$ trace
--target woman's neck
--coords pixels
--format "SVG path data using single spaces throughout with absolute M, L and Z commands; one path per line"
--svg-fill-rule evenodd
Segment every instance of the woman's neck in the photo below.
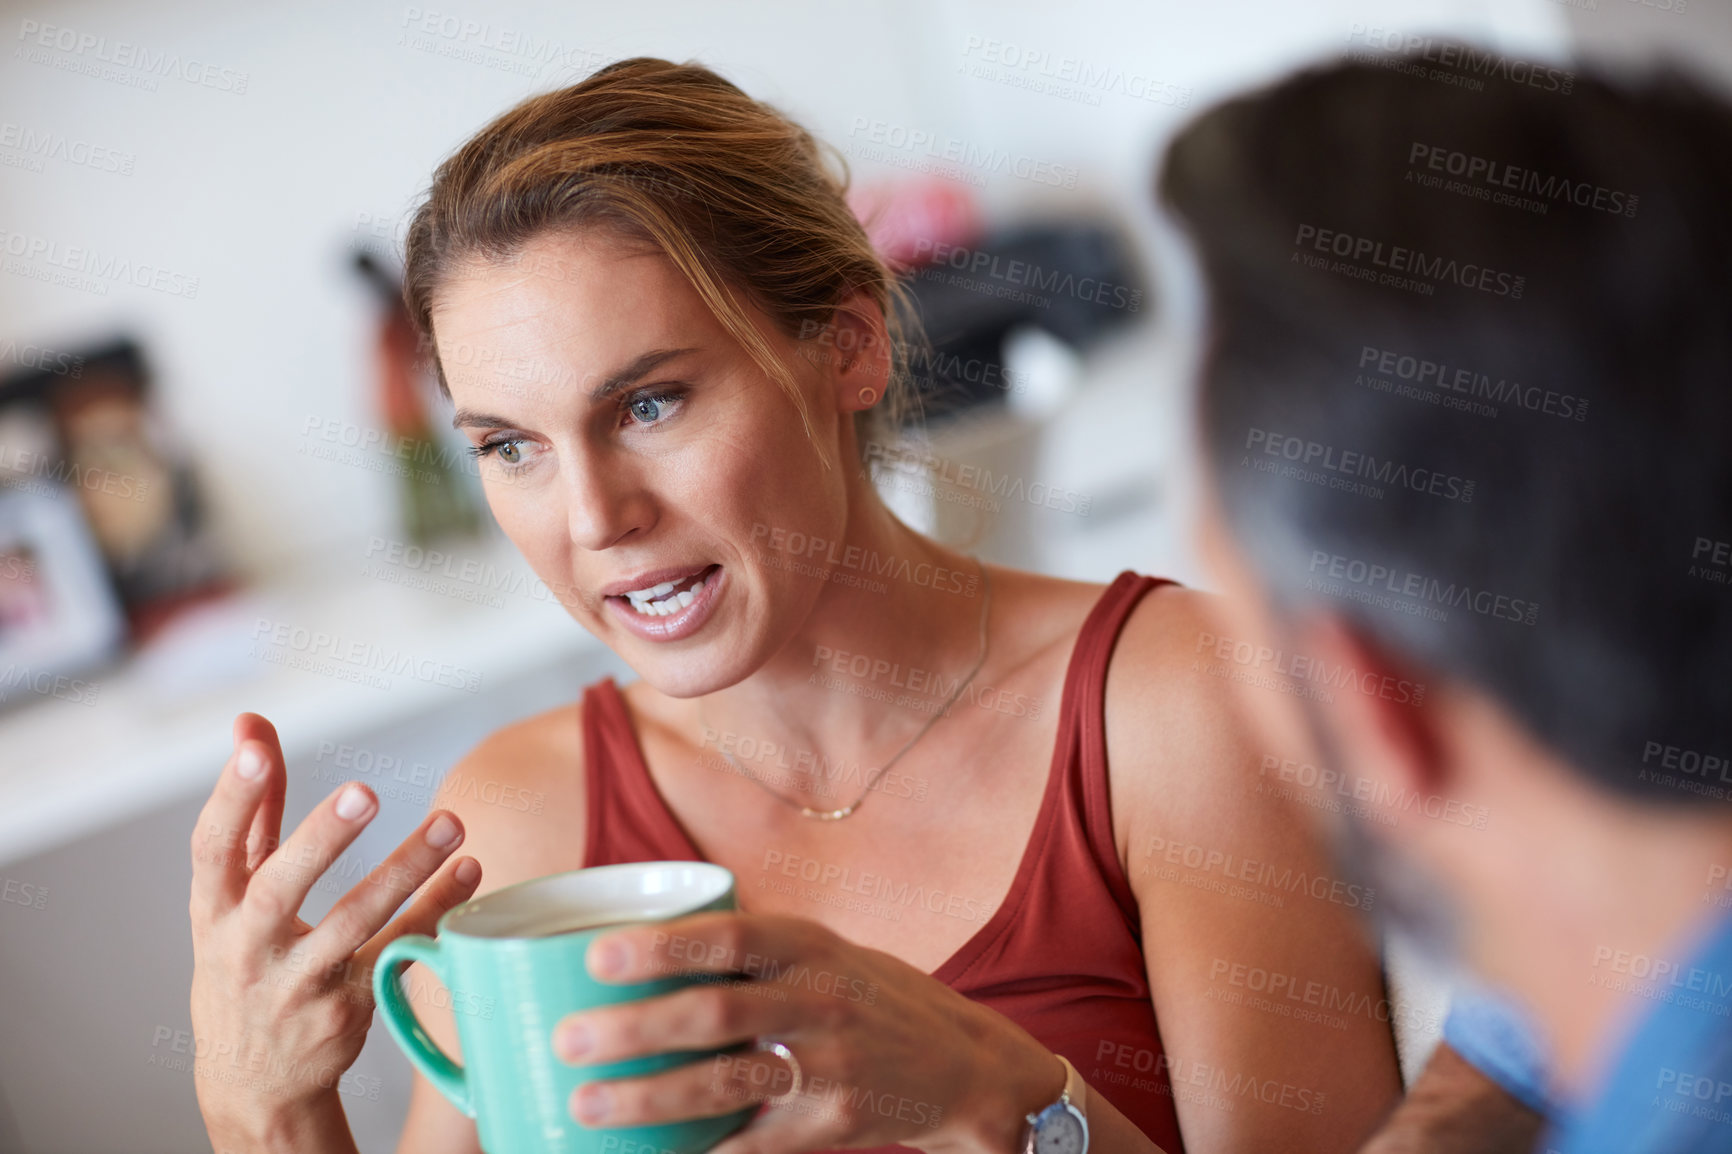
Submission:
M 852 515 L 843 538 L 808 561 L 828 572 L 813 607 L 803 624 L 778 653 L 745 680 L 694 702 L 705 728 L 727 728 L 739 736 L 785 744 L 792 753 L 818 757 L 841 753 L 876 764 L 915 734 L 944 702 L 944 692 L 927 702 L 928 686 L 950 690 L 975 667 L 981 655 L 982 619 L 988 596 L 980 563 L 919 534 L 898 521 L 863 479 L 864 492 L 854 495 Z M 915 682 L 922 709 L 896 704 Z

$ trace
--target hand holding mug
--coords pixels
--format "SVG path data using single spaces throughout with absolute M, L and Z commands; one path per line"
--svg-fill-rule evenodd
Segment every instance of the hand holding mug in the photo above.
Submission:
M 692 977 L 662 973 L 629 983 L 599 982 L 583 968 L 589 941 L 618 923 L 655 923 L 701 911 L 734 909 L 734 878 L 727 869 L 707 862 L 667 861 L 617 864 L 548 875 L 499 889 L 452 910 L 439 920 L 437 937 L 413 935 L 396 939 L 381 955 L 373 975 L 385 1025 L 419 1071 L 457 1108 L 476 1121 L 481 1146 L 492 1154 L 701 1154 L 748 1120 L 752 1106 L 737 1102 L 702 1119 L 684 1118 L 599 1130 L 577 1124 L 568 1105 L 578 1087 L 589 1082 L 706 1063 L 713 1054 L 685 1052 L 641 1053 L 621 1062 L 577 1070 L 559 1061 L 552 1046 L 552 1025 L 574 1011 L 662 996 L 692 983 Z M 463 1060 L 460 1064 L 426 1034 L 398 987 L 398 971 L 413 961 L 435 973 L 451 995 Z
M 572 1113 L 587 1126 L 628 1127 L 713 1115 L 766 1101 L 769 1105 L 747 1127 L 716 1145 L 710 1154 L 765 1154 L 898 1143 L 928 1150 L 1015 1148 L 1026 1112 L 1056 1099 L 1065 1082 L 1063 1063 L 1021 1027 L 889 953 L 854 944 L 815 921 L 798 917 L 719 912 L 611 931 L 590 944 L 585 964 L 602 981 L 631 983 L 670 973 L 710 975 L 710 979 L 658 997 L 569 1015 L 556 1028 L 553 1046 L 565 1060 L 587 1066 L 668 1051 L 733 1050 L 649 1077 L 590 1082 L 572 1095 Z
M 234 722 L 235 747 L 191 837 L 193 873 L 189 908 L 195 960 L 191 999 L 197 1098 L 214 1141 L 242 1145 L 287 1133 L 344 1127 L 337 1095 L 341 1080 L 361 1050 L 374 1010 L 370 972 L 383 947 L 404 933 L 429 931 L 444 912 L 469 898 L 480 881 L 480 864 L 466 857 L 433 877 L 461 843 L 464 830 L 453 814 L 435 810 L 389 857 L 344 896 L 316 927 L 304 922 L 297 913 L 315 882 L 378 812 L 371 790 L 351 782 L 327 797 L 287 838 L 280 839 L 287 771 L 274 727 L 261 716 L 243 712 Z M 425 882 L 421 894 L 401 917 L 391 916 Z

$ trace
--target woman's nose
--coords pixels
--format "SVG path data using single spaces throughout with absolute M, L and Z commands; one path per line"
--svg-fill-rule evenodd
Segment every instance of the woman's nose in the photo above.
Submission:
M 593 454 L 583 454 L 571 462 L 567 490 L 569 535 L 573 544 L 586 550 L 598 551 L 618 543 L 636 532 L 649 529 L 654 519 L 654 501 L 630 470 Z

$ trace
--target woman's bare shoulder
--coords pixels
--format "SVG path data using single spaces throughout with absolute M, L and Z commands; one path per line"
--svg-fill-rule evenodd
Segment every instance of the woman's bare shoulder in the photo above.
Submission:
M 1198 630 L 1205 628 L 1212 596 L 1175 584 L 1164 584 L 1144 595 L 1132 612 L 1116 644 L 1109 672 L 1109 693 L 1115 679 L 1142 684 L 1151 676 L 1168 680 L 1185 665 L 1178 660 L 1194 644 Z M 994 581 L 1004 614 L 1015 621 L 1026 642 L 1043 649 L 1061 647 L 1068 655 L 1083 624 L 1110 586 L 1103 582 L 1074 580 L 1023 571 L 995 570 Z
M 1106 727 L 1115 822 L 1121 835 L 1129 833 L 1133 815 L 1153 816 L 1157 812 L 1201 817 L 1205 811 L 1221 816 L 1243 804 L 1243 777 L 1256 758 L 1229 680 L 1212 675 L 1213 663 L 1203 659 L 1217 631 L 1216 595 L 1167 584 L 1149 592 L 1128 617 L 1113 654 L 1106 685 Z
M 582 866 L 586 826 L 581 703 L 570 703 L 511 723 L 482 738 L 445 776 L 432 805 L 454 812 L 466 828 L 464 851 L 474 856 L 483 866 L 482 892 L 515 881 Z
M 582 703 L 573 701 L 504 725 L 479 741 L 451 770 L 451 775 L 492 776 L 522 786 L 534 785 L 541 787 L 569 777 L 573 766 L 582 767 Z
M 1115 678 L 1121 687 L 1128 683 L 1146 685 L 1152 680 L 1166 690 L 1193 683 L 1194 657 L 1215 633 L 1217 595 L 1176 584 L 1165 584 L 1150 590 L 1132 610 L 1117 642 L 1109 670 L 1108 693 L 1113 694 Z M 1214 694 L 1214 687 L 1205 687 L 1204 694 Z

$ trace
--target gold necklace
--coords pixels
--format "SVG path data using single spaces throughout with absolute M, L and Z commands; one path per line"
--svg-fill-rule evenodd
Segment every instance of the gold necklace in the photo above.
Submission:
M 984 566 L 977 559 L 983 590 L 983 602 L 980 620 L 980 642 L 978 658 L 967 677 L 960 682 L 940 709 L 934 712 L 923 727 L 886 762 L 869 776 L 859 797 L 843 808 L 830 810 L 815 809 L 777 791 L 755 775 L 718 743 L 718 750 L 733 768 L 779 801 L 798 810 L 803 817 L 821 821 L 837 821 L 850 816 L 867 797 L 876 781 L 893 766 L 940 720 L 945 716 L 984 665 L 988 649 L 988 614 L 991 597 L 990 579 Z M 706 732 L 700 705 L 698 718 L 702 732 Z

